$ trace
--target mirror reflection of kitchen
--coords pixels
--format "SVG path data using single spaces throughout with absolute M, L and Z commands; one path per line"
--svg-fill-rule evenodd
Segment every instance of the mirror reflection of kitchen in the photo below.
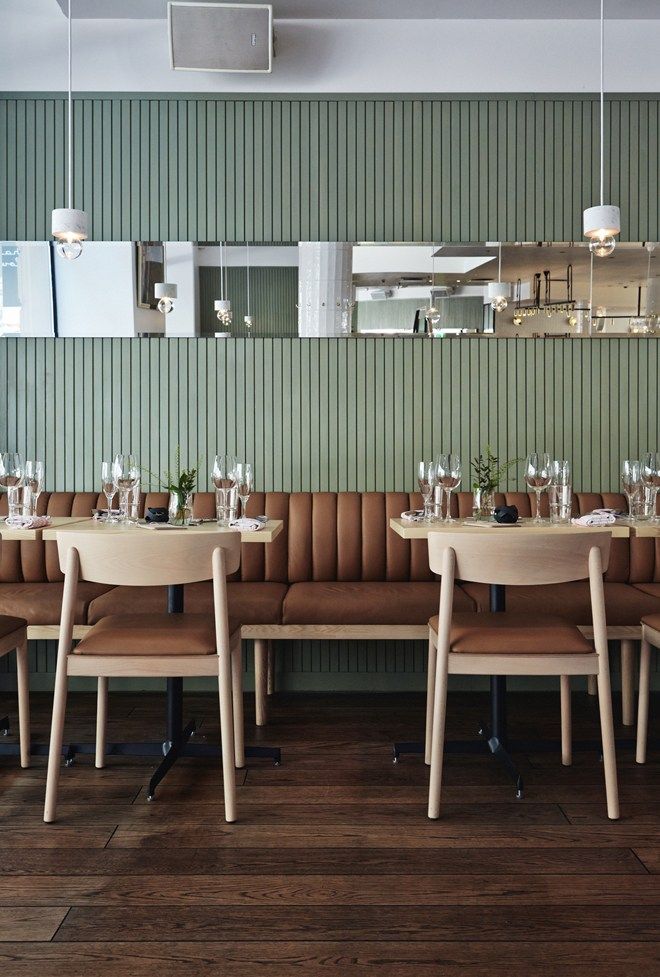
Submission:
M 593 256 L 585 243 L 520 243 L 477 242 L 468 244 L 304 242 L 295 243 L 205 242 L 87 242 L 76 260 L 63 259 L 51 242 L 5 242 L 0 245 L 0 337 L 37 336 L 207 337 L 212 338 L 399 336 L 412 338 L 462 336 L 539 336 L 660 335 L 660 247 L 651 242 L 619 243 L 608 257 Z

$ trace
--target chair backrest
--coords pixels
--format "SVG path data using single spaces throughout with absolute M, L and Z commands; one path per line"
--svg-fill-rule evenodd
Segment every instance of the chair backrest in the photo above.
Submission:
M 590 553 L 595 548 L 600 550 L 603 572 L 607 568 L 611 542 L 610 533 L 578 532 L 567 534 L 552 530 L 528 532 L 518 528 L 488 528 L 459 532 L 431 532 L 428 538 L 430 570 L 440 575 L 443 571 L 443 557 L 447 550 L 453 550 L 455 555 L 455 575 L 460 581 L 509 585 L 543 585 L 588 579 Z
M 209 532 L 197 533 L 193 530 L 141 530 L 107 533 L 99 531 L 69 531 L 58 534 L 57 543 L 61 569 L 65 573 L 69 551 L 77 550 L 79 561 L 79 577 L 88 581 L 111 585 L 140 586 L 156 586 L 184 584 L 208 580 L 213 578 L 212 559 L 214 550 L 223 549 L 226 576 L 234 572 L 239 568 L 241 539 L 239 532 Z

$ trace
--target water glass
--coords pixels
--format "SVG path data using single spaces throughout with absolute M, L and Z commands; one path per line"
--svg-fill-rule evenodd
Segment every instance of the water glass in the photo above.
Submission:
M 251 463 L 238 462 L 235 467 L 236 483 L 237 492 L 241 502 L 241 514 L 245 519 L 247 512 L 247 504 L 250 496 L 253 490 L 253 476 Z
M 525 462 L 524 478 L 526 483 L 536 494 L 536 513 L 534 519 L 534 524 L 540 524 L 543 522 L 540 512 L 540 497 L 542 492 L 547 489 L 551 481 L 551 461 L 548 453 L 543 453 L 533 452 L 528 455 Z
M 660 523 L 660 515 L 657 514 L 657 496 L 660 489 L 660 452 L 648 452 L 642 457 L 641 468 L 641 475 L 648 499 L 649 503 L 648 508 L 652 523 Z
M 28 517 L 36 515 L 38 499 L 43 490 L 44 482 L 44 467 L 43 462 L 34 460 L 28 460 L 25 464 L 23 508 L 23 514 Z
M 445 523 L 450 523 L 454 521 L 451 515 L 451 492 L 460 485 L 462 477 L 462 468 L 460 458 L 458 454 L 444 453 L 439 455 L 436 460 L 437 480 L 439 485 L 446 495 L 446 508 Z
M 21 454 L 14 452 L 0 453 L 0 487 L 6 488 L 8 497 L 8 518 L 12 519 L 21 516 L 20 492 L 24 476 L 24 469 Z
M 418 484 L 420 492 L 422 496 L 424 509 L 424 521 L 429 523 L 434 521 L 431 502 L 437 482 L 437 474 L 435 464 L 431 461 L 420 461 L 418 465 Z
M 567 460 L 553 460 L 550 465 L 551 479 L 548 489 L 550 517 L 551 524 L 569 523 L 571 517 L 572 509 L 572 494 L 570 464 Z
M 238 499 L 238 491 L 236 485 L 233 486 L 216 488 L 215 493 L 217 522 L 220 527 L 229 527 L 237 519 Z
M 113 499 L 117 490 L 117 483 L 115 477 L 115 467 L 113 462 L 109 461 L 102 461 L 101 466 L 101 492 L 105 495 L 107 504 L 107 510 L 106 523 L 115 523 L 118 521 L 116 517 L 112 515 L 112 505 Z
M 643 498 L 642 464 L 639 460 L 628 459 L 623 461 L 621 469 L 621 481 L 623 490 L 627 500 L 629 516 L 631 520 L 638 518 L 641 513 Z

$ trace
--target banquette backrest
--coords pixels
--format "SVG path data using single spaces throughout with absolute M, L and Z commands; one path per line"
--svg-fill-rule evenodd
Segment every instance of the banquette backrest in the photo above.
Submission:
M 285 531 L 269 546 L 243 545 L 240 571 L 234 579 L 288 583 L 311 581 L 423 581 L 432 579 L 425 540 L 405 541 L 389 529 L 389 519 L 421 504 L 418 495 L 398 492 L 338 493 L 272 493 L 255 493 L 250 497 L 249 512 L 284 520 Z M 45 582 L 62 580 L 55 542 L 6 541 L 0 553 L 0 582 Z M 651 538 L 613 539 L 606 580 L 613 582 L 660 582 L 660 540 Z M 38 512 L 55 516 L 89 516 L 93 507 L 105 508 L 105 499 L 94 493 L 41 493 Z M 625 498 L 619 494 L 576 493 L 573 500 L 576 515 L 601 507 L 625 508 Z M 523 517 L 533 513 L 533 498 L 526 493 L 497 493 L 496 504 L 516 504 Z M 196 493 L 193 506 L 195 515 L 208 519 L 214 516 L 214 493 Z M 471 515 L 472 494 L 458 491 L 451 499 L 454 515 Z M 166 493 L 147 493 L 141 496 L 139 509 L 141 516 L 147 506 L 167 505 Z M 7 504 L 5 495 L 0 496 L 0 515 L 6 514 Z M 543 509 L 548 500 L 542 495 Z

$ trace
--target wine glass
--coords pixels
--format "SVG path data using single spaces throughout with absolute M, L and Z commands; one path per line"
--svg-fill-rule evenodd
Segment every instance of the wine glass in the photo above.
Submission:
M 23 482 L 24 470 L 22 458 L 18 452 L 7 452 L 0 454 L 0 486 L 7 489 L 8 501 L 8 518 L 11 519 L 20 516 L 19 490 Z
M 116 523 L 118 520 L 112 514 L 112 501 L 117 490 L 117 484 L 115 478 L 115 470 L 114 463 L 110 461 L 102 461 L 101 466 L 101 484 L 102 492 L 105 496 L 107 501 L 107 512 L 106 523 Z
M 25 464 L 25 468 L 24 485 L 27 490 L 27 500 L 24 500 L 25 515 L 31 516 L 36 514 L 38 499 L 43 490 L 44 480 L 44 466 L 43 462 L 35 460 L 28 460 Z
M 525 464 L 524 476 L 526 484 L 536 493 L 536 514 L 534 518 L 534 524 L 540 524 L 543 522 L 540 512 L 540 497 L 542 492 L 549 486 L 551 479 L 551 461 L 548 453 L 539 453 L 535 452 L 529 454 L 526 459 Z
M 657 514 L 657 496 L 660 489 L 660 452 L 647 452 L 642 459 L 641 475 L 643 483 L 650 495 L 651 503 L 651 521 L 655 523 L 660 522 L 660 515 Z
M 120 496 L 121 521 L 129 521 L 129 496 L 140 481 L 140 470 L 134 455 L 130 454 L 116 454 L 113 469 L 114 481 Z
M 627 500 L 629 518 L 634 519 L 637 513 L 643 483 L 642 480 L 642 466 L 640 460 L 632 460 L 628 459 L 623 461 L 621 471 L 621 479 L 623 490 Z
M 253 489 L 253 476 L 251 464 L 240 462 L 235 465 L 236 485 L 241 503 L 241 515 L 245 519 L 248 500 Z
M 454 521 L 451 515 L 451 492 L 460 485 L 462 477 L 462 470 L 460 457 L 456 454 L 448 453 L 439 455 L 436 462 L 436 466 L 438 477 L 438 483 L 444 491 L 446 495 L 446 512 L 444 522 L 449 523 Z
M 424 513 L 423 518 L 425 522 L 429 523 L 434 521 L 431 504 L 437 480 L 437 473 L 435 464 L 431 461 L 420 461 L 418 465 L 418 483 L 424 506 Z

